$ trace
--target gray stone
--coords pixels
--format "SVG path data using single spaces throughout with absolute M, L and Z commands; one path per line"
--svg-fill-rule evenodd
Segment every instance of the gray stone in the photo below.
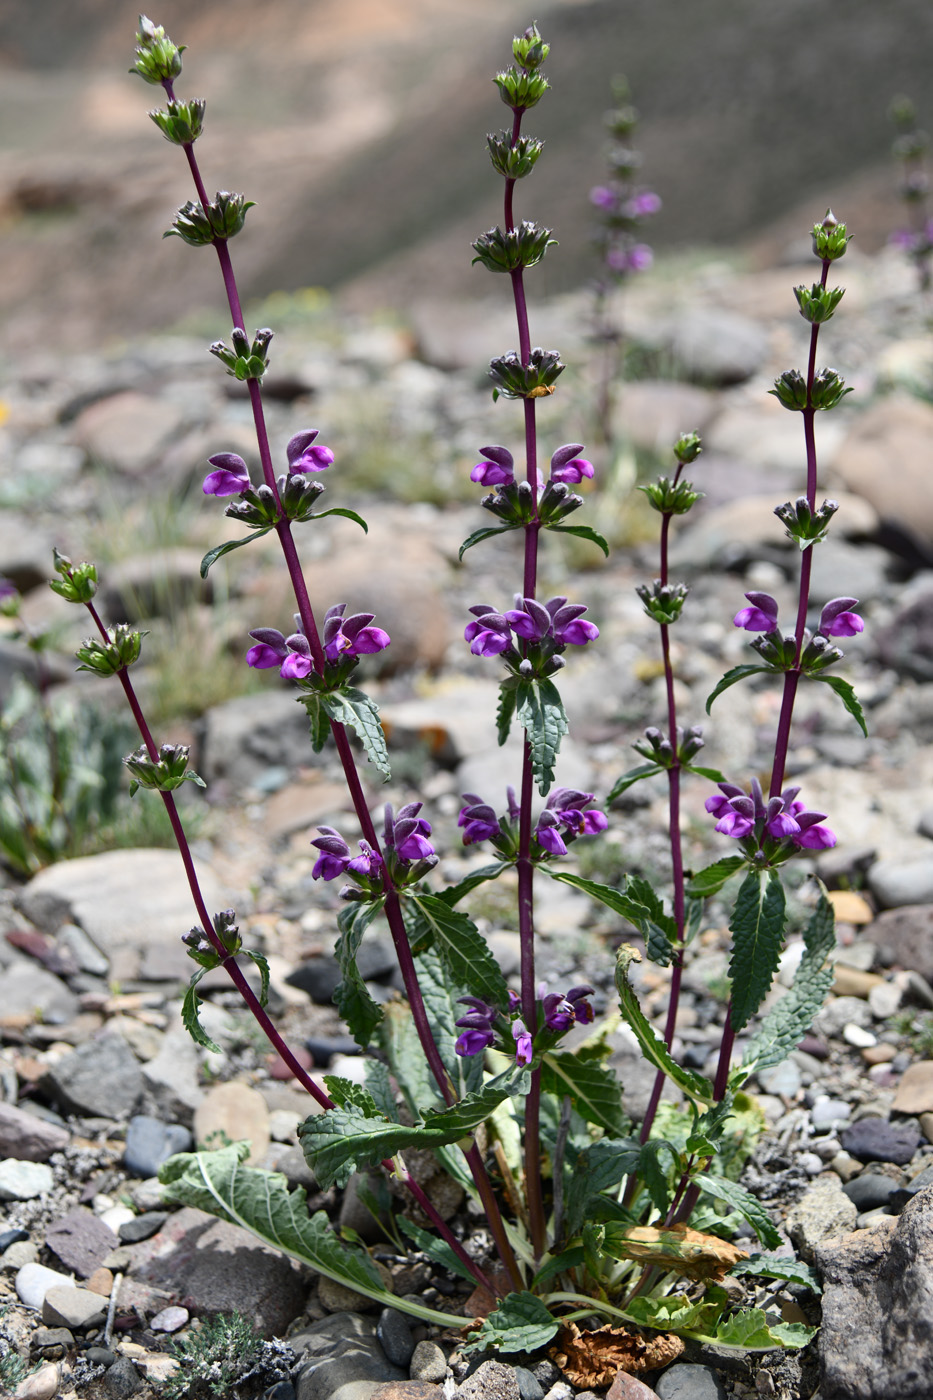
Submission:
M 893 908 L 909 905 L 933 905 L 933 856 L 924 859 L 905 862 L 884 860 L 876 862 L 869 870 L 868 881 L 873 894 L 884 908 Z
M 788 1235 L 805 1260 L 812 1261 L 817 1245 L 845 1234 L 854 1228 L 858 1212 L 851 1200 L 844 1194 L 839 1178 L 834 1175 L 828 1175 L 815 1181 L 788 1213 L 785 1224 Z
M 306 992 L 312 1001 L 320 1005 L 330 1004 L 334 992 L 343 976 L 335 956 L 331 954 L 322 954 L 301 962 L 285 979 L 288 985 Z M 363 938 L 357 956 L 357 967 L 364 980 L 379 980 L 388 977 L 395 969 L 397 962 L 390 939 L 377 937 Z
M 359 1343 L 355 1344 L 347 1343 L 341 1354 L 318 1361 L 308 1363 L 299 1370 L 296 1385 L 297 1400 L 368 1400 L 376 1386 L 382 1382 L 407 1380 L 406 1372 L 388 1362 L 378 1347 L 372 1350 Z M 370 1387 L 363 1391 L 364 1384 Z
M 165 1123 L 155 1118 L 144 1115 L 134 1115 L 127 1126 L 124 1160 L 124 1167 L 134 1175 L 144 1178 L 151 1178 L 157 1175 L 160 1166 L 170 1155 L 191 1150 L 192 1137 L 188 1128 L 176 1123 Z
M 60 948 L 74 959 L 81 971 L 96 977 L 107 977 L 109 970 L 109 962 L 83 930 L 76 924 L 66 923 L 59 928 L 56 935 L 56 941 Z
M 929 982 L 933 979 L 933 904 L 903 906 L 884 911 L 873 922 L 870 928 L 872 939 L 895 964 L 920 974 Z
M 46 530 L 38 526 L 35 521 L 6 507 L 0 515 L 0 575 L 12 581 L 22 594 L 45 585 L 49 575 L 55 539 Z
M 100 1326 L 106 1319 L 108 1308 L 108 1299 L 87 1289 L 73 1286 L 54 1285 L 46 1291 L 42 1304 L 42 1318 L 45 1325 L 67 1327 L 73 1331 L 83 1331 Z
M 933 422 L 933 406 L 898 390 L 878 400 L 852 420 L 852 426 L 834 461 L 834 470 L 849 489 L 862 496 L 874 506 L 883 522 L 895 525 L 906 535 L 928 551 L 933 540 L 933 502 L 929 500 L 928 478 L 924 471 L 924 462 Z M 898 462 L 898 472 L 890 472 L 891 462 Z
M 3 1251 L 0 1261 L 4 1270 L 13 1269 L 17 1270 L 26 1264 L 37 1262 L 39 1257 L 38 1247 L 30 1240 L 14 1242 Z
M 26 1012 L 49 1025 L 63 1025 L 72 1020 L 79 1011 L 79 1000 L 63 981 L 40 965 L 31 961 L 16 960 L 5 971 L 0 983 L 0 1022 L 8 1016 L 20 1017 Z
M 86 1279 L 99 1267 L 110 1252 L 117 1246 L 118 1240 L 114 1232 L 91 1211 L 79 1205 L 48 1227 L 45 1236 L 45 1243 L 65 1267 Z
M 0 1201 L 24 1201 L 34 1199 L 51 1191 L 54 1179 L 52 1170 L 47 1164 L 6 1158 L 0 1162 Z
M 113 1396 L 115 1400 L 124 1400 L 133 1395 L 142 1388 L 143 1382 L 132 1359 L 128 1357 L 119 1357 L 106 1371 L 102 1379 L 102 1386 L 107 1395 Z
M 899 1190 L 897 1181 L 888 1175 L 877 1172 L 864 1172 L 843 1185 L 843 1191 L 861 1213 L 889 1205 L 892 1196 Z
M 820 608 L 831 599 L 842 596 L 857 597 L 863 606 L 883 595 L 887 586 L 891 555 L 881 546 L 862 543 L 856 545 L 831 536 L 822 542 L 821 549 L 825 546 L 826 552 L 817 552 L 812 567 L 810 600 L 813 608 Z
M 521 1400 L 544 1400 L 545 1391 L 538 1380 L 527 1368 L 517 1365 L 513 1367 L 514 1374 L 518 1382 Z
M 416 1344 L 409 1363 L 409 1374 L 412 1379 L 433 1383 L 443 1382 L 447 1372 L 447 1359 L 443 1350 L 435 1341 L 423 1340 Z
M 930 1318 L 933 1314 L 933 1190 L 927 1189 L 912 1199 L 898 1219 L 883 1220 L 876 1227 L 821 1246 L 816 1258 L 823 1281 L 823 1324 L 819 1342 L 822 1370 L 821 1396 L 829 1400 L 928 1400 L 931 1363 Z
M 71 435 L 74 443 L 85 450 L 91 459 L 107 464 L 132 477 L 140 476 L 157 461 L 160 453 L 179 432 L 185 419 L 185 414 L 179 405 L 166 398 L 159 398 L 129 390 L 96 401 L 82 411 L 74 422 Z
M 68 1276 L 37 1263 L 27 1263 L 20 1268 L 15 1279 L 15 1287 L 18 1298 L 25 1306 L 35 1310 L 41 1309 L 44 1298 L 49 1288 L 56 1286 L 73 1286 L 73 1279 Z
M 0 1102 L 0 1157 L 11 1157 L 22 1161 L 45 1162 L 55 1152 L 60 1151 L 70 1142 L 70 1134 L 67 1130 L 7 1103 Z
M 711 308 L 695 307 L 685 309 L 676 319 L 661 325 L 659 338 L 663 347 L 669 349 L 678 363 L 685 377 L 698 383 L 718 386 L 741 383 L 752 376 L 763 364 L 768 353 L 768 335 L 758 323 L 739 315 Z
M 139 1065 L 121 1037 L 106 1033 L 99 1038 L 81 1045 L 69 1055 L 49 1067 L 41 1081 L 41 1088 L 63 1112 L 117 1119 L 129 1119 L 138 1103 L 144 1086 Z
M 802 1086 L 801 1070 L 793 1059 L 787 1059 L 780 1064 L 761 1071 L 756 1076 L 761 1087 L 766 1093 L 793 1098 L 800 1090 Z
M 164 1211 L 149 1211 L 122 1223 L 119 1227 L 118 1233 L 120 1242 L 126 1244 L 133 1244 L 149 1238 L 161 1229 L 168 1217 L 168 1213 Z
M 727 1400 L 726 1391 L 715 1373 L 707 1367 L 698 1364 L 678 1362 L 663 1372 L 654 1387 L 659 1400 Z
M 366 1243 L 373 1243 L 384 1237 L 384 1232 L 378 1220 L 367 1205 L 360 1197 L 359 1190 L 361 1186 L 369 1190 L 378 1199 L 381 1180 L 375 1173 L 354 1173 L 349 1180 L 342 1196 L 338 1221 L 340 1227 L 355 1230 Z
M 671 445 L 687 427 L 702 434 L 718 411 L 717 397 L 705 389 L 671 380 L 637 380 L 626 383 L 619 404 L 619 429 L 636 448 L 665 453 L 669 452 Z
M 872 1023 L 871 1011 L 866 1001 L 855 996 L 838 996 L 831 999 L 823 1006 L 813 1020 L 813 1030 L 830 1040 L 841 1036 L 846 1025 L 853 1024 L 862 1028 L 869 1028 Z
M 188 1322 L 190 1315 L 187 1309 L 179 1306 L 171 1306 L 162 1310 L 150 1319 L 150 1328 L 154 1331 L 169 1333 L 175 1333 Z
M 386 1308 L 381 1312 L 377 1325 L 377 1337 L 388 1360 L 395 1365 L 407 1369 L 413 1355 L 415 1344 L 410 1325 L 405 1315 L 394 1308 Z
M 458 1400 L 520 1400 L 520 1390 L 518 1380 L 512 1367 L 498 1361 L 485 1361 L 461 1384 L 457 1392 Z
M 199 1065 L 197 1046 L 181 1027 L 174 1027 L 166 1033 L 158 1054 L 141 1067 L 144 1090 L 143 1102 L 150 1115 L 187 1128 L 193 1123 L 194 1116 L 205 1096 L 198 1083 Z
M 339 1354 L 340 1347 L 345 1344 L 375 1343 L 376 1324 L 370 1319 L 350 1311 L 330 1315 L 289 1336 L 289 1345 L 298 1356 L 306 1360 L 312 1360 Z
M 296 702 L 292 691 L 266 689 L 261 693 L 237 698 L 209 709 L 196 726 L 197 744 L 196 769 L 209 784 L 224 783 L 234 790 L 250 787 L 257 783 L 270 767 L 281 767 L 290 772 L 318 762 L 309 745 L 307 714 Z
M 908 1163 L 922 1140 L 922 1134 L 915 1122 L 909 1121 L 898 1124 L 876 1117 L 865 1117 L 854 1122 L 839 1135 L 843 1149 L 852 1156 L 863 1162 L 890 1162 L 900 1165 Z
M 146 618 L 177 616 L 182 609 L 194 603 L 210 604 L 213 592 L 211 577 L 203 581 L 200 577 L 201 551 L 178 547 L 132 556 L 111 566 L 107 572 L 105 586 L 102 592 L 103 610 L 111 622 L 137 623 Z
M 837 1129 L 849 1121 L 851 1114 L 851 1106 L 843 1100 L 825 1097 L 817 1099 L 810 1111 L 811 1124 L 815 1130 L 822 1132 Z

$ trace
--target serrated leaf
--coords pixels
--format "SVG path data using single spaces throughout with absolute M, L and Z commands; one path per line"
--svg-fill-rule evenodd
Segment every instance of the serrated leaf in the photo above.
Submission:
M 245 546 L 269 533 L 272 527 L 268 526 L 251 531 L 246 537 L 226 542 L 211 549 L 203 556 L 200 566 L 200 575 L 202 579 L 206 578 L 210 569 L 219 558 L 235 550 Z
M 382 1008 L 372 998 L 358 969 L 356 960 L 363 934 L 382 909 L 382 900 L 374 903 L 345 905 L 339 912 L 337 921 L 340 934 L 335 946 L 335 955 L 343 977 L 333 993 L 333 1000 L 357 1043 L 365 1050 L 383 1016 Z
M 198 1208 L 250 1231 L 262 1241 L 333 1280 L 363 1294 L 383 1306 L 393 1306 L 441 1326 L 467 1325 L 469 1318 L 451 1319 L 448 1315 L 396 1297 L 385 1289 L 376 1267 L 364 1250 L 347 1248 L 335 1235 L 323 1210 L 309 1217 L 303 1188 L 288 1191 L 285 1176 L 244 1166 L 242 1161 L 249 1152 L 248 1142 L 213 1151 L 175 1155 L 164 1162 L 159 1173 L 166 1199 Z
M 593 1061 L 582 1060 L 571 1052 L 549 1051 L 543 1056 L 541 1066 L 541 1083 L 544 1090 L 559 1097 L 569 1096 L 575 1109 L 584 1120 L 600 1127 L 609 1135 L 620 1136 L 624 1131 L 626 1121 L 622 1106 L 620 1084 L 614 1071 Z
M 706 897 L 717 893 L 734 874 L 746 864 L 744 857 L 738 856 L 730 856 L 721 859 L 703 869 L 690 879 L 687 885 L 687 891 L 691 896 Z
M 732 1209 L 739 1212 L 752 1227 L 762 1244 L 771 1249 L 780 1248 L 781 1236 L 760 1201 L 731 1179 L 710 1173 L 700 1173 L 694 1179 L 694 1184 L 700 1187 L 703 1192 L 725 1202 Z
M 382 1061 L 367 1057 L 365 1064 L 366 1087 L 373 1099 L 377 1112 L 393 1121 L 399 1121 L 399 1113 L 386 1064 Z
M 568 1162 L 572 1169 L 565 1190 L 565 1214 L 567 1234 L 571 1237 L 579 1232 L 584 1220 L 589 1216 L 592 1203 L 605 1192 L 619 1186 L 624 1177 L 637 1170 L 642 1145 L 634 1138 L 614 1139 L 604 1138 L 580 1150 L 572 1160 L 568 1151 Z
M 385 737 L 379 718 L 378 707 L 364 692 L 354 687 L 347 686 L 339 690 L 323 694 L 320 701 L 332 720 L 352 728 L 361 741 L 370 761 L 386 782 L 391 776 Z
M 666 1215 L 671 1203 L 671 1189 L 668 1175 L 661 1163 L 662 1154 L 671 1158 L 675 1171 L 680 1167 L 680 1159 L 677 1150 L 672 1144 L 664 1139 L 649 1139 L 642 1147 L 638 1170 L 640 1176 L 655 1207 L 662 1216 Z
M 682 770 L 708 779 L 713 782 L 718 783 L 725 781 L 724 775 L 718 770 L 714 768 L 689 764 L 681 764 Z
M 804 954 L 798 965 L 791 988 L 764 1017 L 746 1052 L 739 1070 L 743 1081 L 751 1074 L 781 1063 L 797 1046 L 807 1031 L 829 992 L 834 979 L 834 970 L 828 959 L 835 943 L 833 906 L 823 891 L 804 932 Z
M 304 693 L 298 697 L 298 703 L 303 705 L 308 716 L 311 743 L 313 751 L 317 753 L 322 751 L 331 733 L 330 718 L 322 703 L 322 696 L 318 693 Z
M 720 680 L 706 701 L 706 712 L 710 713 L 712 705 L 716 698 L 739 681 L 751 675 L 764 673 L 781 674 L 771 667 L 762 665 L 743 664 L 729 670 Z
M 817 1294 L 822 1291 L 820 1278 L 808 1264 L 791 1256 L 771 1256 L 758 1253 L 735 1265 L 731 1272 L 736 1275 L 747 1274 L 792 1282 L 808 1288 Z
M 855 719 L 865 736 L 869 736 L 862 708 L 857 696 L 851 684 L 839 676 L 816 674 L 810 678 L 828 685 L 841 699 L 846 709 Z
M 467 991 L 500 1008 L 508 1006 L 508 989 L 500 969 L 476 925 L 464 914 L 452 908 L 441 897 L 425 894 L 411 894 L 408 898 L 417 911 L 420 920 L 421 948 L 434 947 L 447 968 L 453 981 Z
M 337 1075 L 325 1075 L 324 1080 L 328 1094 L 338 1108 L 354 1108 L 366 1116 L 376 1117 L 380 1115 L 375 1101 L 367 1088 L 353 1081 Z
M 403 1232 L 411 1238 L 419 1250 L 450 1273 L 465 1279 L 475 1286 L 476 1278 L 460 1259 L 448 1243 L 420 1227 L 403 1214 L 396 1217 L 397 1223 Z
M 639 781 L 666 771 L 661 765 L 649 762 L 635 767 L 629 770 L 618 779 L 609 792 L 606 799 L 607 804 L 612 802 L 625 791 Z
M 686 897 L 685 905 L 684 941 L 686 945 L 690 944 L 700 931 L 703 921 L 704 903 L 703 899 Z
M 261 1007 L 266 1007 L 268 1001 L 270 974 L 269 964 L 265 956 L 259 952 L 243 949 L 243 951 L 259 970 L 261 977 L 259 999 Z
M 201 967 L 193 975 L 184 996 L 181 1013 L 183 1025 L 195 1042 L 203 1047 L 216 1053 L 221 1053 L 219 1048 L 209 1036 L 200 1023 L 198 1006 L 199 998 L 196 989 L 197 984 L 207 969 Z
M 519 529 L 519 525 L 505 524 L 503 525 L 482 527 L 470 534 L 460 547 L 458 558 L 462 561 L 464 553 L 475 545 L 489 538 Z
M 508 1294 L 493 1312 L 483 1319 L 480 1329 L 471 1333 L 468 1341 L 460 1346 L 463 1352 L 482 1351 L 492 1348 L 502 1353 L 533 1352 L 545 1346 L 558 1332 L 559 1324 L 542 1301 L 530 1292 Z
M 714 1285 L 707 1290 L 699 1301 L 692 1302 L 682 1294 L 653 1297 L 637 1295 L 629 1299 L 626 1306 L 626 1313 L 641 1325 L 665 1332 L 694 1331 L 708 1332 L 715 1329 L 728 1300 L 724 1291 Z
M 569 534 L 586 540 L 594 544 L 601 549 L 607 559 L 610 553 L 609 546 L 604 537 L 591 527 L 586 525 L 573 525 L 553 524 L 545 527 L 556 532 Z
M 516 707 L 517 691 L 518 684 L 515 678 L 509 677 L 500 684 L 497 711 L 497 730 L 498 746 L 503 746 L 508 739 Z
M 455 884 L 438 892 L 438 897 L 452 907 L 466 895 L 481 884 L 496 878 L 505 870 L 509 868 L 512 862 L 506 861 L 499 861 L 492 864 L 479 868 Z
M 662 902 L 648 882 L 640 878 L 630 879 L 623 889 L 615 889 L 570 873 L 552 869 L 548 864 L 542 867 L 553 879 L 580 889 L 607 906 L 633 924 L 646 939 L 648 955 L 651 960 L 665 966 L 670 963 L 677 938 L 676 922 L 665 911 Z
M 529 1073 L 525 1067 L 511 1066 L 505 1073 L 488 1082 L 479 1092 L 467 1096 L 451 1107 L 426 1111 L 422 1123 L 409 1126 L 386 1121 L 381 1117 L 370 1117 L 351 1108 L 335 1108 L 310 1117 L 298 1126 L 298 1135 L 305 1155 L 323 1190 L 335 1183 L 344 1185 L 353 1171 L 372 1166 L 408 1147 L 431 1149 L 458 1141 L 474 1131 L 505 1096 L 527 1092 Z
M 705 1077 L 687 1069 L 674 1061 L 663 1041 L 657 1035 L 646 1019 L 638 1003 L 636 995 L 627 978 L 628 966 L 639 956 L 631 946 L 622 945 L 617 955 L 616 980 L 622 1014 L 638 1040 L 645 1058 L 657 1069 L 662 1069 L 667 1076 L 691 1101 L 709 1106 L 714 1102 L 713 1085 Z
M 464 988 L 453 981 L 438 951 L 431 949 L 417 956 L 414 961 L 417 975 L 433 1039 L 452 1083 L 459 1097 L 482 1088 L 484 1055 L 461 1056 L 456 1054 L 455 1045 L 459 1033 L 454 1022 L 464 1014 L 467 1008 L 457 1004 L 457 998 L 463 994 Z
M 764 1311 L 760 1309 L 753 1309 L 746 1312 L 736 1313 L 722 1321 L 712 1333 L 706 1335 L 703 1339 L 722 1347 L 736 1348 L 745 1351 L 763 1351 L 785 1348 L 795 1349 L 805 1346 L 819 1330 L 800 1324 L 769 1324 Z
M 562 737 L 569 731 L 569 725 L 560 695 L 552 681 L 545 679 L 520 682 L 516 690 L 516 718 L 523 728 L 529 745 L 532 767 L 540 796 L 546 796 L 553 782 L 555 765 Z
M 428 1064 L 409 1007 L 401 1001 L 392 1001 L 386 1004 L 384 1018 L 378 1030 L 380 1045 L 388 1060 L 390 1069 L 401 1090 L 408 1110 L 415 1119 L 428 1106 L 443 1103 L 440 1091 Z M 386 1115 L 397 1119 L 398 1115 Z
M 354 511 L 350 509 L 341 507 L 333 507 L 306 517 L 309 519 L 320 519 L 330 516 L 338 516 L 349 519 L 361 526 L 365 533 L 368 533 L 368 525 L 364 518 Z
M 762 872 L 750 871 L 739 890 L 730 925 L 733 938 L 733 949 L 729 967 L 729 975 L 732 981 L 731 1024 L 735 1031 L 740 1031 L 755 1013 L 770 989 L 779 962 L 786 919 L 786 904 L 783 886 L 775 871 L 766 876 Z

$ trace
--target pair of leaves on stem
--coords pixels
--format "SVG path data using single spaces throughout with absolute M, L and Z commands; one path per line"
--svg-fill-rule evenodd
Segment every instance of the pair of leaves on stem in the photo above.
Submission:
M 867 726 L 861 705 L 851 683 L 838 676 L 816 673 L 803 672 L 809 679 L 825 683 L 838 695 L 847 711 L 856 721 L 866 738 L 868 734 Z M 733 668 L 724 675 L 709 696 L 706 703 L 706 712 L 710 713 L 712 705 L 718 696 L 742 679 L 757 674 L 783 675 L 788 674 L 776 667 L 757 664 L 743 664 Z

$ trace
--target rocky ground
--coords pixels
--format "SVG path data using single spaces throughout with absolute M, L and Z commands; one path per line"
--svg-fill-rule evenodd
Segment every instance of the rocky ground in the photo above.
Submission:
M 0 1353 L 24 1358 L 20 1397 L 157 1395 L 174 1367 L 170 1339 L 194 1335 L 210 1315 L 240 1310 L 281 1347 L 263 1353 L 269 1400 L 569 1399 L 576 1390 L 548 1357 L 468 1367 L 454 1334 L 430 1334 L 391 1310 L 379 1316 L 230 1227 L 188 1209 L 166 1211 L 154 1178 L 161 1160 L 194 1142 L 249 1138 L 253 1161 L 275 1167 L 373 1245 L 399 1292 L 466 1301 L 425 1259 L 396 1257 L 351 1190 L 320 1193 L 294 1141 L 309 1104 L 249 1028 L 219 973 L 204 978 L 205 1022 L 224 1054 L 197 1050 L 179 1026 L 180 992 L 190 970 L 178 937 L 194 921 L 177 854 L 134 844 L 122 847 L 64 860 L 0 889 L 0 1251 Z M 858 392 L 818 429 L 822 487 L 841 502 L 832 539 L 816 556 L 813 602 L 858 595 L 867 625 L 843 663 L 867 710 L 867 742 L 828 689 L 809 687 L 798 702 L 792 772 L 840 838 L 817 866 L 835 901 L 840 934 L 834 993 L 799 1050 L 754 1086 L 769 1126 L 743 1178 L 824 1281 L 820 1355 L 731 1358 L 692 1352 L 646 1384 L 618 1376 L 609 1397 L 777 1396 L 782 1400 L 921 1400 L 932 1360 L 924 1328 L 933 1281 L 933 960 L 933 499 L 929 487 L 933 342 L 908 269 L 892 254 L 852 255 L 841 266 L 848 292 L 820 347 Z M 311 880 L 313 827 L 327 821 L 353 836 L 353 820 L 332 754 L 311 754 L 300 709 L 270 674 L 243 695 L 247 630 L 289 624 L 290 607 L 266 540 L 221 562 L 205 588 L 196 569 L 203 549 L 237 532 L 198 491 L 208 453 L 231 449 L 251 458 L 247 405 L 194 338 L 163 335 L 96 356 L 29 355 L 11 371 L 4 403 L 0 571 L 21 586 L 28 624 L 59 628 L 50 666 L 54 704 L 109 702 L 98 681 L 73 675 L 67 654 L 88 629 L 44 587 L 53 546 L 100 562 L 104 610 L 149 628 L 138 684 L 163 739 L 191 739 L 208 798 L 189 801 L 208 907 L 236 906 L 247 940 L 270 956 L 275 1020 L 315 1073 L 360 1071 L 332 1004 L 336 899 Z M 388 789 L 369 784 L 373 804 L 423 798 L 450 878 L 483 858 L 459 848 L 455 816 L 464 790 L 500 803 L 518 751 L 493 746 L 497 664 L 470 657 L 461 635 L 471 602 L 507 603 L 519 577 L 515 550 L 480 545 L 458 566 L 457 545 L 481 522 L 468 476 L 479 443 L 517 440 L 514 407 L 491 404 L 476 365 L 513 339 L 504 311 L 476 304 L 438 308 L 430 321 L 351 320 L 319 305 L 281 303 L 274 370 L 269 379 L 269 417 L 278 461 L 292 432 L 315 425 L 337 454 L 324 504 L 352 505 L 370 519 L 368 541 L 347 521 L 325 521 L 302 541 L 315 605 L 369 607 L 394 638 L 369 686 L 381 705 L 396 773 Z M 593 519 L 616 546 L 606 566 L 589 546 L 545 554 L 545 591 L 587 601 L 601 641 L 569 661 L 561 686 L 572 722 L 558 780 L 602 794 L 635 761 L 629 744 L 664 714 L 655 633 L 632 589 L 655 573 L 654 522 L 631 489 L 639 472 L 666 466 L 678 431 L 698 427 L 706 448 L 692 475 L 707 497 L 675 540 L 674 570 L 692 586 L 675 653 L 684 723 L 703 721 L 703 702 L 725 668 L 749 658 L 731 620 L 748 588 L 771 591 L 790 615 L 795 560 L 770 509 L 801 490 L 801 424 L 766 395 L 774 374 L 802 360 L 805 329 L 789 288 L 814 276 L 803 246 L 787 250 L 786 264 L 753 276 L 723 261 L 664 266 L 631 292 L 625 318 L 644 377 L 625 386 L 618 409 L 626 440 L 612 458 L 598 449 Z M 612 950 L 632 932 L 565 887 L 552 886 L 538 911 L 542 976 L 593 982 L 599 1011 L 610 1012 Z M 588 437 L 593 376 L 583 296 L 553 302 L 532 321 L 534 340 L 559 346 L 570 367 L 541 417 L 545 449 Z M 617 804 L 606 836 L 579 848 L 585 874 L 608 881 L 629 870 L 666 882 L 664 786 L 642 785 Z M 771 683 L 726 692 L 706 722 L 704 759 L 738 782 L 768 768 L 779 695 Z M 698 1068 L 716 1053 L 726 991 L 725 907 L 712 904 L 688 965 L 675 1049 Z M 702 806 L 709 788 L 699 779 L 685 793 L 686 858 L 694 868 L 726 852 Z M 507 898 L 490 897 L 476 911 L 507 976 L 517 974 L 519 944 Z M 620 1029 L 614 1054 L 630 1113 L 643 1112 L 651 1078 Z M 366 939 L 364 973 L 378 999 L 398 990 L 387 936 Z M 0 639 L 0 691 L 35 673 L 34 654 L 9 635 Z M 793 976 L 811 885 L 801 862 L 781 982 Z M 643 964 L 639 985 L 646 1013 L 663 1025 L 668 974 Z M 479 1224 L 436 1177 L 437 1204 L 480 1246 Z M 772 1295 L 786 1318 L 814 1317 L 813 1295 Z

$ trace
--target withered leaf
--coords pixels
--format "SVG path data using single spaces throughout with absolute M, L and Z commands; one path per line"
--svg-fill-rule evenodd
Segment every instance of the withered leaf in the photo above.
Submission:
M 620 1370 L 632 1374 L 656 1370 L 668 1365 L 683 1353 L 686 1343 L 674 1334 L 646 1334 L 634 1327 L 604 1327 L 583 1333 L 573 1322 L 562 1326 L 559 1343 L 549 1350 L 551 1358 L 570 1382 L 578 1388 L 601 1388 L 611 1385 Z
M 668 1227 L 638 1226 L 626 1230 L 622 1237 L 613 1240 L 613 1256 L 620 1259 L 630 1258 L 682 1275 L 692 1280 L 721 1282 L 732 1267 L 741 1260 L 749 1257 L 747 1252 L 715 1236 L 696 1231 L 683 1224 Z

